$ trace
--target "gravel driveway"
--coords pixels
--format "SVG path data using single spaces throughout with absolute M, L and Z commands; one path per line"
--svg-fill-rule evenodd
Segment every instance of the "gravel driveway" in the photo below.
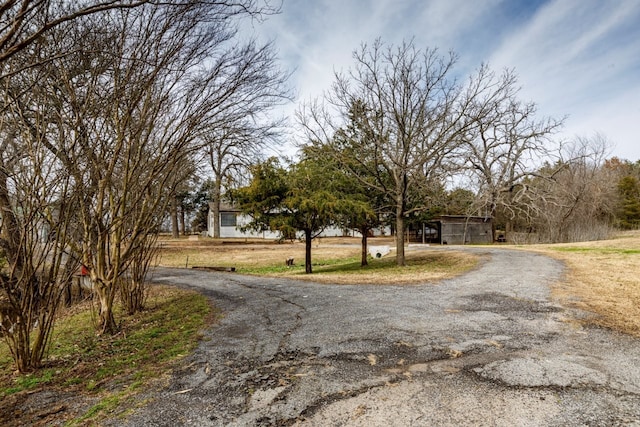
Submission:
M 206 334 L 206 339 L 164 389 L 152 391 L 142 397 L 150 402 L 126 419 L 126 425 L 135 426 L 281 426 L 428 426 L 435 425 L 540 426 L 589 426 L 640 425 L 640 347 L 636 339 L 601 329 L 583 328 L 571 320 L 584 314 L 564 308 L 550 300 L 549 286 L 563 276 L 563 264 L 538 254 L 494 248 L 471 249 L 483 256 L 481 267 L 463 276 L 434 285 L 396 286 L 372 286 L 322 285 L 288 280 L 257 278 L 228 273 L 162 269 L 155 272 L 156 282 L 199 288 L 224 311 L 224 318 Z M 112 425 L 122 425 L 124 420 L 113 420 Z

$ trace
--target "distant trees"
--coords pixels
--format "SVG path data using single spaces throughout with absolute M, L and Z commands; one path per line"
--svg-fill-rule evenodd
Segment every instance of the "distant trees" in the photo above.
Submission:
M 277 140 L 279 128 L 283 125 L 283 119 L 278 118 L 274 119 L 267 115 L 274 107 L 290 100 L 291 96 L 286 86 L 288 75 L 278 69 L 274 46 L 270 44 L 259 46 L 253 41 L 232 54 L 222 57 L 216 67 L 227 70 L 229 74 L 229 83 L 234 84 L 233 92 L 221 107 L 224 113 L 219 121 L 210 123 L 210 127 L 203 136 L 207 161 L 212 173 L 212 183 L 213 237 L 220 238 L 220 225 L 218 221 L 223 189 L 231 187 L 240 175 L 246 174 L 250 166 L 262 160 L 264 150 Z
M 444 213 L 451 215 L 472 215 L 476 209 L 476 194 L 468 189 L 458 187 L 446 193 L 446 195 L 442 209 Z
M 640 229 L 640 160 L 634 163 L 616 158 L 612 158 L 605 163 L 605 167 L 614 180 L 617 180 L 617 201 L 615 213 L 616 221 L 616 225 L 622 229 Z
M 559 161 L 541 166 L 527 178 L 518 182 L 517 196 L 509 207 L 510 211 L 506 212 L 497 211 L 498 220 L 511 221 L 513 228 L 525 241 L 540 242 L 560 242 L 594 240 L 608 237 L 614 223 L 616 200 L 616 180 L 611 172 L 606 166 L 605 158 L 608 146 L 600 136 L 589 138 L 579 138 L 570 143 L 564 144 Z
M 251 167 L 252 178 L 249 185 L 229 192 L 229 196 L 235 205 L 245 213 L 251 216 L 252 222 L 245 228 L 257 231 L 263 231 L 268 230 L 279 231 L 284 238 L 290 237 L 292 233 L 281 218 L 283 209 L 282 205 L 289 192 L 288 171 L 282 166 L 277 158 L 272 157 Z
M 640 181 L 637 176 L 627 175 L 622 177 L 618 183 L 617 188 L 620 198 L 620 205 L 617 214 L 619 226 L 624 229 L 636 229 L 640 228 Z
M 193 193 L 191 198 L 195 213 L 192 221 L 191 226 L 194 231 L 199 233 L 205 231 L 207 231 L 209 223 L 209 203 L 213 197 L 213 181 L 209 179 L 205 179 L 200 185 L 197 190 Z
M 171 188 L 167 188 L 166 191 L 170 199 L 169 206 L 169 217 L 171 225 L 171 233 L 173 238 L 177 238 L 181 235 L 186 235 L 188 230 L 188 218 L 195 208 L 192 199 L 198 179 L 197 175 L 198 169 L 197 161 L 194 159 L 196 152 L 180 160 L 182 164 L 178 169 L 181 173 L 174 179 L 179 183 Z

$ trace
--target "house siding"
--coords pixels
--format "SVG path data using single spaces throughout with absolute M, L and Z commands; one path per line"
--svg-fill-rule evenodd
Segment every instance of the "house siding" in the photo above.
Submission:
M 232 213 L 236 214 L 236 226 L 224 226 L 221 217 L 220 238 L 259 238 L 273 240 L 280 238 L 280 234 L 269 230 L 260 232 L 252 231 L 243 231 L 240 229 L 250 223 L 251 219 L 249 216 L 236 211 L 228 210 L 221 210 L 220 216 Z M 321 233 L 320 237 L 345 237 L 345 230 L 335 227 L 328 227 Z M 207 235 L 213 238 L 214 219 L 212 210 L 210 208 L 208 219 L 208 226 Z M 390 229 L 388 228 L 374 230 L 374 235 L 390 235 Z M 360 233 L 356 231 L 347 231 L 346 236 L 355 237 L 361 237 Z

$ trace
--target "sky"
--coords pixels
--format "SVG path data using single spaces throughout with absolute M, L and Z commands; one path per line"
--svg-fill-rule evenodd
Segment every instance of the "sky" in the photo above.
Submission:
M 286 114 L 293 114 L 298 102 L 314 99 L 330 88 L 335 72 L 346 71 L 354 65 L 351 53 L 363 43 L 371 44 L 377 38 L 393 46 L 412 39 L 419 49 L 436 48 L 445 55 L 452 49 L 459 57 L 455 72 L 461 76 L 469 76 L 484 62 L 498 73 L 506 68 L 515 70 L 521 87 L 520 99 L 537 103 L 539 117 L 565 118 L 564 127 L 556 137 L 567 140 L 582 137 L 604 136 L 611 145 L 610 155 L 633 161 L 640 160 L 640 0 L 324 0 L 283 0 L 282 12 L 252 27 L 257 38 L 274 41 L 283 68 L 292 72 L 290 83 L 297 96 L 296 102 L 286 108 Z

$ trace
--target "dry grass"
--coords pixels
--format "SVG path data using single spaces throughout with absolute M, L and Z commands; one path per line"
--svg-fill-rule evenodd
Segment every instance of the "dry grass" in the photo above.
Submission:
M 422 251 L 418 252 L 407 251 L 406 255 L 407 267 L 399 268 L 395 266 L 394 252 L 380 259 L 370 259 L 368 267 L 360 268 L 360 240 L 353 238 L 324 238 L 313 241 L 312 256 L 314 274 L 310 276 L 304 273 L 305 247 L 301 242 L 271 243 L 260 241 L 228 240 L 224 243 L 210 239 L 201 239 L 197 241 L 173 240 L 164 240 L 158 263 L 163 266 L 180 267 L 206 266 L 213 267 L 235 267 L 237 272 L 275 277 L 287 277 L 323 283 L 346 284 L 409 284 L 433 282 L 461 274 L 475 267 L 478 261 L 477 256 L 465 253 L 447 251 L 447 253 Z M 370 245 L 393 245 L 393 239 L 374 238 L 370 240 Z M 285 267 L 285 260 L 290 257 L 294 258 L 295 266 L 291 268 Z
M 285 265 L 285 260 L 289 257 L 293 257 L 297 265 L 304 262 L 305 251 L 304 244 L 297 242 L 274 243 L 261 241 L 232 240 L 216 241 L 211 239 L 201 239 L 197 241 L 173 240 L 164 240 L 158 263 L 160 266 L 177 267 L 209 266 L 230 267 L 235 267 L 238 271 L 249 270 L 277 265 Z M 323 262 L 333 258 L 347 258 L 359 253 L 359 249 L 347 244 L 335 247 L 324 243 L 314 243 L 312 254 L 315 262 Z
M 361 268 L 359 258 L 347 264 L 314 266 L 314 275 L 305 275 L 302 269 L 271 274 L 278 277 L 293 277 L 297 279 L 313 281 L 319 283 L 341 284 L 396 285 L 405 285 L 433 283 L 462 274 L 476 267 L 478 263 L 478 257 L 468 253 L 451 251 L 443 252 L 422 252 L 413 253 L 406 252 L 406 267 L 397 267 L 393 252 L 382 259 L 369 260 L 369 266 Z
M 535 250 L 543 252 L 566 263 L 568 270 L 566 278 L 554 288 L 554 296 L 564 303 L 589 311 L 597 315 L 587 321 L 595 324 L 640 337 L 640 231 L 622 233 L 612 240 L 580 243 L 534 246 Z

